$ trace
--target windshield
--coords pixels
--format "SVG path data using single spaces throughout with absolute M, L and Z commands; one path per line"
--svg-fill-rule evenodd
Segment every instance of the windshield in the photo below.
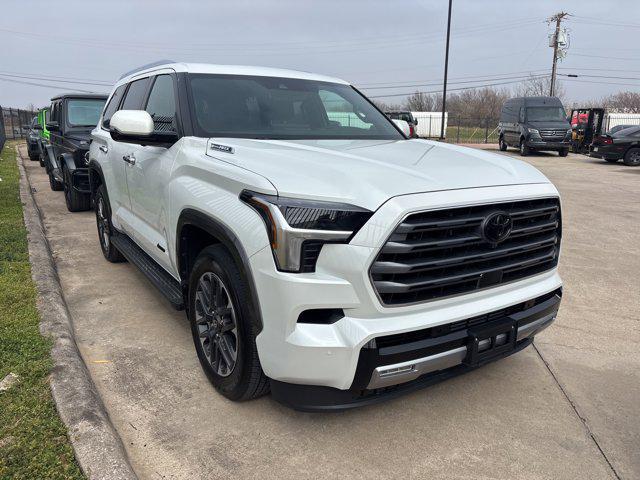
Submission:
M 404 138 L 388 119 L 355 90 L 347 85 L 307 80 L 272 77 L 204 74 L 189 76 L 196 125 L 201 137 L 232 137 L 270 139 L 399 139 Z
M 72 99 L 68 101 L 67 108 L 67 120 L 70 126 L 96 126 L 106 101 L 105 99 Z
M 566 122 L 566 113 L 562 107 L 527 107 L 526 112 L 527 117 L 527 121 L 531 122 L 558 121 Z
M 47 108 L 44 112 L 45 125 L 49 120 L 49 116 L 50 110 L 48 109 Z

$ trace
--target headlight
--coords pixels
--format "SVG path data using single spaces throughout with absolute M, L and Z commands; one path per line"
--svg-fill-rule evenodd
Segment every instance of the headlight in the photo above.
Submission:
M 566 135 L 571 135 L 572 131 L 572 129 L 568 129 L 566 132 Z
M 338 203 L 295 199 L 257 193 L 245 190 L 240 194 L 240 199 L 252 207 L 264 220 L 277 267 L 281 271 L 293 272 L 314 271 L 317 258 L 324 243 L 347 243 L 372 215 L 371 211 L 353 205 Z
M 528 131 L 529 133 L 539 135 L 539 131 L 537 129 L 529 128 L 528 127 Z

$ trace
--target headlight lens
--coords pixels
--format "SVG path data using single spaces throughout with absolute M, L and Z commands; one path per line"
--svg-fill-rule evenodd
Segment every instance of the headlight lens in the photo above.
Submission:
M 529 133 L 539 135 L 539 131 L 537 129 L 529 128 L 528 127 L 528 131 Z
M 281 271 L 293 272 L 314 271 L 317 258 L 324 243 L 347 243 L 372 215 L 371 211 L 352 205 L 339 203 L 304 200 L 262 194 L 245 190 L 240 194 L 240 199 L 252 207 L 264 220 L 277 267 Z

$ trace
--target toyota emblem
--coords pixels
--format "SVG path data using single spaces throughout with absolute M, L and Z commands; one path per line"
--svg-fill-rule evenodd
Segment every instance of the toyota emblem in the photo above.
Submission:
M 502 242 L 508 237 L 511 232 L 513 225 L 513 221 L 510 215 L 505 212 L 495 212 L 488 215 L 484 220 L 481 226 L 481 232 L 484 239 L 488 242 L 495 244 Z

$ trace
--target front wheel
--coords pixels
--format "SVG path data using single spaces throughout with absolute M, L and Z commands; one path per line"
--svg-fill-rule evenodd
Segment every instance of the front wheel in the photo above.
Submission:
M 90 209 L 90 196 L 87 194 L 79 192 L 73 188 L 71 174 L 68 169 L 63 167 L 63 174 L 64 182 L 63 186 L 64 190 L 65 200 L 68 211 L 73 212 L 85 211 Z
M 499 150 L 504 152 L 505 151 L 507 150 L 508 146 L 505 141 L 503 137 L 501 136 L 499 139 Z
M 525 141 L 521 139 L 519 148 L 521 157 L 522 156 L 525 156 L 529 155 L 530 151 L 530 148 L 527 146 Z
M 561 149 L 558 153 L 560 157 L 567 157 L 569 152 L 569 151 L 568 147 L 567 149 Z
M 52 172 L 49 172 L 48 175 L 50 187 L 52 191 L 59 191 L 63 190 L 63 184 L 57 180 L 54 176 Z
M 259 361 L 255 339 L 258 332 L 257 320 L 253 311 L 246 284 L 236 264 L 226 249 L 220 245 L 213 245 L 205 248 L 198 256 L 190 276 L 188 299 L 188 312 L 194 343 L 199 360 L 209 380 L 220 393 L 229 399 L 239 401 L 255 398 L 267 393 L 269 389 L 268 378 L 264 375 Z
M 623 163 L 628 166 L 636 166 L 640 165 L 640 148 L 633 147 L 626 152 L 624 156 Z
M 104 185 L 100 185 L 97 190 L 95 197 L 95 207 L 98 235 L 101 249 L 104 256 L 109 262 L 116 263 L 125 261 L 125 259 L 119 250 L 113 245 L 111 240 L 113 235 L 114 230 L 111 221 L 111 211 L 106 196 L 106 191 Z

